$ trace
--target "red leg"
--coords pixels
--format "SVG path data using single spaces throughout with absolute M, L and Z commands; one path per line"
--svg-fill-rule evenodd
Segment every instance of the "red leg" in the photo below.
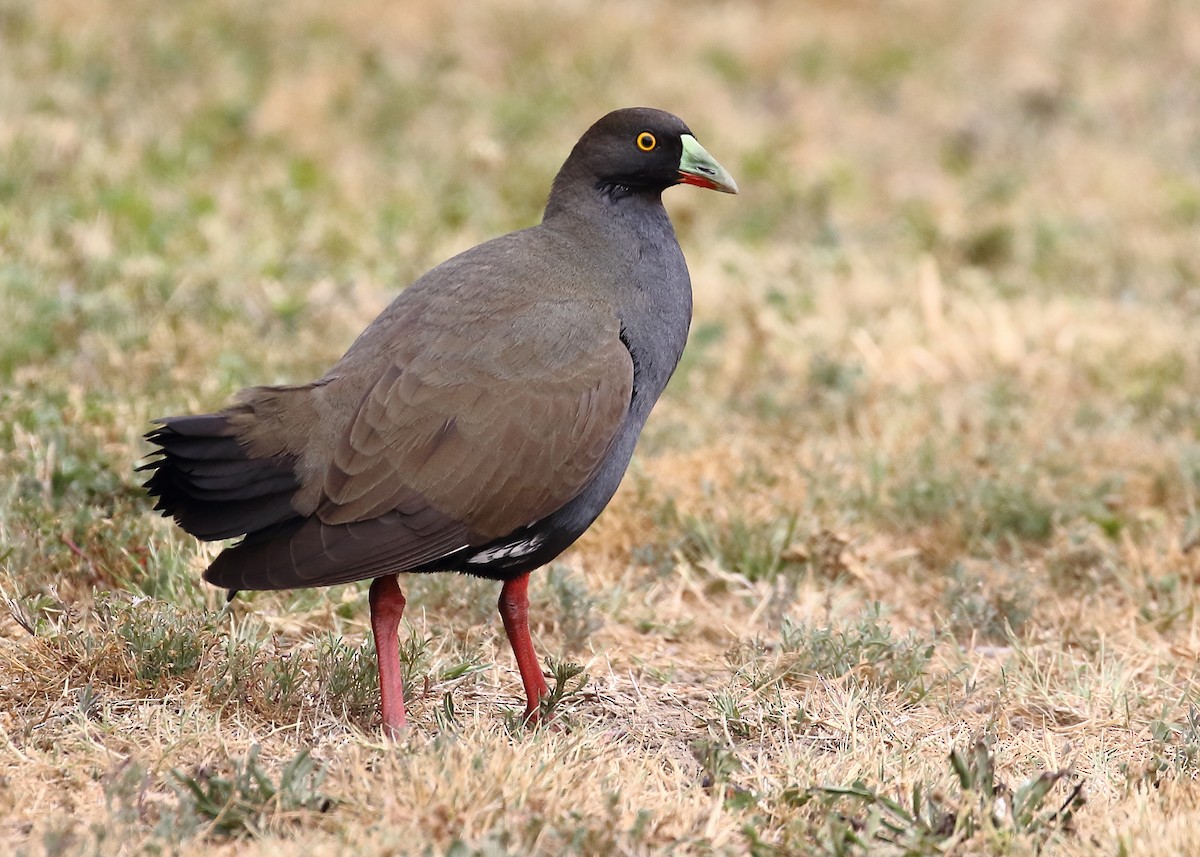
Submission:
M 499 598 L 498 606 L 508 638 L 515 654 L 527 698 L 526 717 L 528 721 L 536 721 L 541 697 L 549 695 L 549 689 L 543 676 L 532 643 L 528 625 L 528 591 L 529 572 L 504 583 Z
M 405 713 L 402 676 L 398 650 L 398 631 L 406 602 L 398 584 L 397 575 L 393 574 L 372 580 L 369 595 L 372 630 L 376 647 L 380 682 L 383 729 L 386 737 L 397 740 L 405 726 Z

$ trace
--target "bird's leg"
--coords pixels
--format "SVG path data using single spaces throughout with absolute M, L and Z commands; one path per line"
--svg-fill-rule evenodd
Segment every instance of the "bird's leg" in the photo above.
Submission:
M 498 606 L 508 638 L 515 654 L 527 699 L 525 715 L 527 722 L 536 722 L 538 716 L 540 699 L 549 695 L 549 689 L 543 676 L 532 643 L 528 625 L 528 594 L 529 572 L 504 583 L 499 597 Z
M 398 645 L 398 631 L 406 602 L 399 586 L 397 574 L 393 574 L 374 579 L 370 587 L 369 598 L 372 630 L 377 654 L 380 686 L 383 729 L 386 736 L 391 739 L 398 739 L 405 726 L 405 713 L 402 677 Z

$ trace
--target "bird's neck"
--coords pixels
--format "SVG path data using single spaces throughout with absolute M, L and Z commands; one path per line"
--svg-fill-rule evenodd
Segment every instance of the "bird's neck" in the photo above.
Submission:
M 543 216 L 543 224 L 552 229 L 563 227 L 579 240 L 604 246 L 606 251 L 620 257 L 642 258 L 658 249 L 677 252 L 677 243 L 672 225 L 661 200 L 661 190 L 637 190 L 617 185 L 556 182 Z
M 576 183 L 563 189 L 571 194 L 552 194 L 542 226 L 560 235 L 585 257 L 601 253 L 606 260 L 606 294 L 621 322 L 623 340 L 634 356 L 636 393 L 633 405 L 637 421 L 643 420 L 665 386 L 682 353 L 691 319 L 691 290 L 686 265 L 672 225 L 661 199 L 661 191 L 645 192 Z
M 566 212 L 586 214 L 590 211 L 603 216 L 610 216 L 613 208 L 634 211 L 662 211 L 661 193 L 666 187 L 629 186 L 617 183 L 604 181 L 571 158 L 564 165 L 553 181 L 543 220 L 552 219 Z

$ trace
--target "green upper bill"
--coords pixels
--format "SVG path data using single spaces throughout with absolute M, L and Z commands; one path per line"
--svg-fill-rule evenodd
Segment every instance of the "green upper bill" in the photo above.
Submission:
M 681 138 L 683 152 L 679 166 L 680 179 L 682 183 L 733 194 L 738 193 L 737 185 L 732 177 L 700 144 L 691 134 L 684 134 Z

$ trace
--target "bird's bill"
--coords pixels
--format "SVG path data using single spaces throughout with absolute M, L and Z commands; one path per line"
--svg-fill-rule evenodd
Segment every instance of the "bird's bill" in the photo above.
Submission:
M 737 195 L 738 191 L 736 183 L 732 177 L 700 144 L 691 134 L 684 134 L 681 138 L 683 152 L 679 166 L 680 183 Z

